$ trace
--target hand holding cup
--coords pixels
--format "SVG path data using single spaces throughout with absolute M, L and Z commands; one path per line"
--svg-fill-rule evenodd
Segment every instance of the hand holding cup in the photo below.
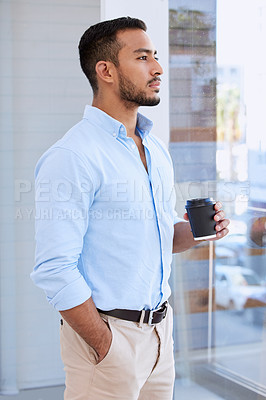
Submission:
M 190 222 L 192 232 L 195 240 L 216 240 L 220 239 L 228 234 L 229 230 L 227 228 L 230 222 L 228 219 L 225 219 L 225 213 L 222 209 L 222 205 L 220 201 L 216 202 L 210 198 L 205 198 L 203 199 L 194 199 L 188 200 L 186 206 L 187 212 L 184 216 L 184 219 Z

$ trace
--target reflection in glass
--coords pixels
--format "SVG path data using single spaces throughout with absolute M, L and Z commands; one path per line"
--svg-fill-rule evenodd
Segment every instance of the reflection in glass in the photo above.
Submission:
M 195 1 L 169 0 L 170 42 L 170 120 L 171 132 L 169 148 L 174 162 L 177 199 L 176 209 L 181 217 L 184 212 L 184 205 L 187 199 L 195 197 L 211 197 L 222 201 L 224 209 L 231 220 L 230 235 L 214 244 L 214 276 L 212 293 L 213 301 L 210 307 L 209 274 L 211 268 L 209 247 L 206 242 L 183 254 L 174 256 L 172 282 L 175 323 L 175 343 L 177 380 L 176 399 L 180 395 L 182 383 L 193 389 L 196 381 L 198 398 L 202 387 L 215 392 L 210 398 L 227 398 L 228 391 L 232 390 L 232 398 L 248 398 L 253 393 L 266 394 L 266 179 L 266 140 L 265 129 L 266 57 L 264 52 L 266 33 L 266 0 L 225 0 Z M 205 391 L 202 398 L 207 396 Z
M 221 0 L 217 2 L 217 173 L 219 198 L 224 197 L 224 205 L 231 218 L 231 235 L 216 244 L 216 269 L 215 292 L 216 298 L 215 329 L 215 364 L 225 369 L 235 377 L 236 381 L 245 381 L 249 387 L 253 386 L 265 391 L 266 383 L 263 359 L 265 355 L 265 331 L 266 289 L 265 284 L 266 268 L 265 247 L 266 183 L 265 179 L 266 163 L 266 149 L 263 128 L 265 124 L 265 113 L 261 107 L 262 94 L 266 89 L 265 56 L 261 50 L 265 39 L 266 5 L 264 1 L 247 2 Z M 225 277 L 225 281 L 221 281 L 221 272 Z M 229 190 L 223 194 L 226 185 Z M 225 335 L 224 326 L 228 329 Z M 241 8 L 241 18 L 238 17 Z M 226 351 L 230 348 L 230 354 Z

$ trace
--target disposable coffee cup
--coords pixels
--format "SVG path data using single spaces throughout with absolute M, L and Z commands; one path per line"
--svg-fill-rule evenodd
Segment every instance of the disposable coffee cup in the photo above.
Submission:
M 201 240 L 215 238 L 216 234 L 215 226 L 216 224 L 213 218 L 215 214 L 214 206 L 216 202 L 211 198 L 197 198 L 188 200 L 185 207 L 187 211 L 192 232 L 195 240 Z

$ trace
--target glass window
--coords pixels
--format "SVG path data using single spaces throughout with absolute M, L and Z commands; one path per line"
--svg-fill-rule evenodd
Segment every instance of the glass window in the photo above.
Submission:
M 174 328 L 177 378 L 176 383 L 176 398 L 197 393 L 197 398 L 226 399 L 229 392 L 232 399 L 257 399 L 266 396 L 265 354 L 266 334 L 266 179 L 266 143 L 265 128 L 266 58 L 263 49 L 266 36 L 266 2 L 262 0 L 251 1 L 231 0 L 186 1 L 169 0 L 170 68 L 170 151 L 174 162 L 177 199 L 176 209 L 181 217 L 185 211 L 185 203 L 188 198 L 209 197 L 221 200 L 227 215 L 231 220 L 230 235 L 214 244 L 205 243 L 174 257 L 171 280 L 175 322 Z

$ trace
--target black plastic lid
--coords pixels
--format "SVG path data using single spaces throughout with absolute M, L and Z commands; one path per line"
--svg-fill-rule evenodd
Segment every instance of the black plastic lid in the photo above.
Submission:
M 197 199 L 193 199 L 187 200 L 186 207 L 187 208 L 194 207 L 198 207 L 211 205 L 215 204 L 215 201 L 211 198 L 195 198 Z

